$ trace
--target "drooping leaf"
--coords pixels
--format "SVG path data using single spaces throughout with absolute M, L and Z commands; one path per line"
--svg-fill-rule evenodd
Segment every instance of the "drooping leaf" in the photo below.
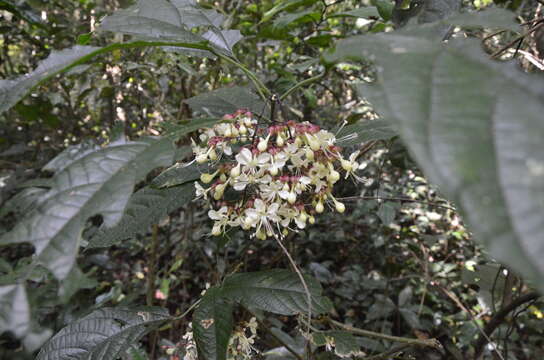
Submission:
M 451 15 L 459 11 L 462 1 L 460 0 L 412 0 L 408 9 L 404 9 L 397 6 L 392 13 L 392 19 L 395 24 L 399 26 L 404 26 L 413 19 L 417 19 L 417 23 L 421 24 L 435 22 Z M 442 29 L 437 28 L 442 33 L 447 32 L 447 27 L 440 28 Z
M 125 9 L 121 9 L 103 19 L 100 26 L 101 30 L 121 33 L 131 35 L 142 36 L 145 38 L 150 38 L 176 40 L 187 42 L 198 42 L 203 41 L 201 37 L 193 33 L 183 26 L 182 17 L 177 8 L 171 3 L 165 0 L 155 0 L 152 2 L 145 0 L 140 0 L 137 4 Z
M 121 218 L 135 183 L 141 179 L 154 167 L 169 165 L 172 161 L 174 149 L 170 139 L 159 140 L 149 138 L 133 142 L 122 142 L 114 143 L 107 147 L 86 154 L 55 173 L 52 179 L 53 186 L 40 199 L 40 203 L 19 222 L 12 231 L 0 237 L 0 245 L 14 243 L 29 242 L 34 246 L 38 261 L 51 271 L 59 279 L 65 278 L 73 266 L 81 238 L 81 233 L 86 222 L 91 216 L 102 215 L 104 227 L 114 226 Z
M 198 130 L 202 128 L 207 128 L 212 126 L 220 120 L 219 118 L 197 118 L 195 119 L 191 119 L 190 122 L 185 123 L 181 124 L 177 124 L 165 122 L 160 124 L 160 127 L 164 129 L 164 135 L 176 140 L 181 138 L 186 135 L 190 133 Z
M 151 185 L 158 188 L 167 188 L 185 184 L 189 182 L 192 182 L 200 178 L 200 175 L 205 172 L 209 169 L 207 165 L 200 165 L 196 163 L 193 163 L 189 165 L 183 164 L 176 164 L 166 170 L 154 179 Z
M 336 142 L 341 146 L 350 146 L 374 140 L 388 140 L 398 135 L 392 124 L 388 121 L 381 119 L 377 120 L 367 121 L 346 126 L 341 130 L 339 132 L 337 136 L 338 141 Z
M 291 13 L 282 16 L 277 18 L 273 23 L 275 27 L 284 27 L 291 26 L 303 23 L 319 20 L 320 12 L 315 11 L 311 9 L 307 9 L 299 12 Z
M 233 307 L 231 303 L 223 296 L 218 288 L 209 288 L 206 292 L 193 315 L 192 326 L 195 340 L 197 347 L 199 358 L 205 360 L 225 360 L 227 356 L 227 349 L 229 341 L 233 328 L 233 316 L 232 318 Z
M 544 123 L 541 118 L 544 111 L 544 85 L 540 77 L 523 74 L 512 65 L 491 61 L 481 50 L 477 41 L 450 41 L 447 45 L 435 40 L 431 26 L 427 35 L 412 36 L 410 32 L 351 38 L 340 43 L 338 50 L 348 56 L 373 54 L 381 69 L 378 83 L 373 86 L 359 86 L 360 95 L 380 104 L 376 109 L 397 125 L 402 138 L 430 180 L 437 184 L 459 207 L 478 240 L 485 244 L 490 254 L 532 280 L 539 289 L 544 290 L 544 245 L 542 241 L 544 210 Z
M 144 47 L 165 47 L 165 46 L 195 50 L 209 51 L 210 47 L 205 43 L 205 39 L 199 42 L 182 42 L 174 40 L 146 41 L 141 40 L 122 43 L 117 43 L 102 47 L 82 46 L 78 45 L 71 48 L 52 52 L 50 56 L 45 60 L 32 72 L 14 79 L 4 80 L 0 80 L 0 114 L 12 107 L 39 85 L 50 79 L 56 75 L 63 73 L 77 66 L 85 63 L 96 56 L 116 50 L 121 49 Z
M 487 9 L 478 13 L 469 13 L 455 14 L 444 19 L 443 22 L 459 26 L 470 28 L 481 28 L 504 29 L 509 29 L 515 31 L 521 31 L 521 25 L 515 21 L 516 17 L 516 14 L 507 10 L 499 8 L 490 8 L 492 9 Z
M 269 270 L 258 272 L 234 274 L 226 279 L 221 288 L 223 296 L 227 297 L 248 307 L 260 309 L 264 311 L 285 315 L 293 315 L 308 312 L 308 306 L 307 295 L 301 281 L 296 273 L 286 270 Z M 306 282 L 312 299 L 312 310 L 313 314 L 327 313 L 332 306 L 329 300 L 325 297 L 321 295 L 322 291 L 321 285 L 314 279 L 309 277 L 305 277 Z
M 108 247 L 135 236 L 147 232 L 152 225 L 157 223 L 171 212 L 189 203 L 194 197 L 194 185 L 191 183 L 185 185 L 161 189 L 146 187 L 138 191 L 131 196 L 123 216 L 117 225 L 111 228 L 101 229 L 89 242 L 87 248 Z
M 328 17 L 355 17 L 360 18 L 379 17 L 380 15 L 377 8 L 373 6 L 368 6 L 370 7 L 362 7 L 347 11 L 332 14 Z
M 39 14 L 34 11 L 31 7 L 26 4 L 17 4 L 16 2 L 8 0 L 0 0 L 0 10 L 5 10 L 11 13 L 17 17 L 39 27 L 45 28 L 43 21 L 39 15 Z
M 216 48 L 232 54 L 232 48 L 242 37 L 239 30 L 222 30 L 220 26 L 225 17 L 214 10 L 205 10 L 199 7 L 194 1 L 179 1 L 169 2 L 165 0 L 155 0 L 151 2 L 147 0 L 139 0 L 137 4 L 125 9 L 119 10 L 102 21 L 100 29 L 104 31 L 108 31 L 132 35 L 144 39 L 156 39 L 198 43 L 207 40 Z M 190 30 L 198 26 L 202 26 L 210 29 L 205 33 L 200 35 Z
M 168 312 L 160 308 L 105 308 L 94 311 L 89 315 L 67 326 L 60 331 L 44 345 L 35 360 L 74 360 L 103 359 L 114 360 L 136 342 L 152 328 L 165 321 L 170 319 Z
M 31 318 L 30 313 L 30 308 L 24 285 L 19 284 L 0 286 L 0 334 L 6 331 L 12 332 L 16 337 L 20 338 L 27 334 L 30 327 L 30 322 Z
M 89 54 L 99 49 L 98 47 L 88 46 L 80 46 L 78 45 L 71 48 L 52 53 L 47 59 L 40 63 L 38 67 L 32 72 L 23 76 L 10 80 L 0 80 L 0 113 L 5 111 L 17 103 L 23 97 L 35 86 L 45 79 L 50 78 L 66 68 L 84 56 Z
M 219 89 L 187 99 L 185 102 L 195 111 L 205 115 L 222 117 L 225 114 L 232 113 L 239 109 L 247 109 L 257 114 L 259 114 L 266 110 L 265 105 L 257 94 L 253 93 L 249 88 L 245 87 L 234 86 L 229 88 L 223 88 Z

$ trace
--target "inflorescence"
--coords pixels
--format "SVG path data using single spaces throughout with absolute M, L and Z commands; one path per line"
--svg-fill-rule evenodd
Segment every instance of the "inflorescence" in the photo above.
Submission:
M 197 198 L 208 199 L 211 208 L 207 214 L 214 222 L 211 234 L 218 236 L 223 234 L 231 227 L 240 227 L 245 230 L 251 230 L 256 237 L 263 240 L 269 237 L 283 237 L 291 230 L 304 229 L 307 223 L 314 224 L 314 214 L 323 213 L 327 204 L 341 214 L 345 211 L 345 205 L 332 195 L 334 185 L 342 176 L 359 178 L 355 173 L 361 166 L 356 160 L 360 151 L 353 152 L 346 160 L 342 155 L 334 134 L 308 122 L 299 123 L 292 121 L 261 127 L 251 111 L 239 110 L 233 114 L 224 115 L 222 121 L 211 128 L 201 130 L 198 144 L 193 140 L 192 148 L 197 164 L 208 164 L 211 171 L 200 175 L 201 184 L 195 181 Z

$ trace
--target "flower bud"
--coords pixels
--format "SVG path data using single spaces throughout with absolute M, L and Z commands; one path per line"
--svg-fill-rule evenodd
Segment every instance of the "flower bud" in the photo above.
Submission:
M 247 130 L 246 126 L 245 126 L 242 124 L 239 129 L 240 130 L 238 130 L 240 134 L 244 135 L 247 134 Z
M 308 148 L 306 148 L 305 151 L 305 155 L 308 160 L 313 161 L 314 159 L 314 154 L 313 150 L 312 150 Z
M 200 164 L 202 164 L 206 162 L 208 157 L 207 154 L 203 153 L 204 154 L 200 154 L 196 156 L 196 162 Z
M 309 216 L 308 221 L 311 225 L 315 224 L 315 217 L 313 216 Z
M 336 201 L 335 204 L 336 211 L 340 213 L 344 213 L 345 209 L 345 205 L 343 203 Z
M 295 192 L 291 191 L 288 195 L 287 199 L 290 204 L 294 204 L 296 201 L 296 197 L 297 199 Z
M 333 170 L 329 173 L 329 174 L 328 178 L 331 183 L 334 183 L 338 181 L 340 177 L 340 175 L 337 171 Z
M 301 138 L 300 137 L 296 137 L 294 143 L 297 147 L 300 147 L 301 146 L 303 142 Z
M 277 167 L 273 167 L 268 170 L 270 174 L 270 175 L 275 176 L 278 174 L 278 169 Z
M 307 134 L 306 135 L 306 139 L 307 137 L 308 144 L 313 151 L 316 151 L 320 149 L 320 147 L 319 140 L 314 136 Z
M 257 149 L 260 151 L 258 152 L 263 152 L 267 150 L 268 146 L 268 141 L 270 137 L 270 133 L 266 138 L 267 139 L 260 138 L 260 140 L 258 144 Z
M 324 206 L 322 201 L 320 200 L 316 203 L 315 209 L 317 213 L 322 213 L 324 210 Z
M 235 137 L 239 136 L 239 130 L 234 126 L 232 126 L 232 136 Z
M 230 126 L 228 126 L 225 131 L 224 136 L 227 137 L 231 137 L 232 135 L 232 131 Z
M 239 176 L 241 172 L 240 169 L 241 165 L 238 163 L 235 167 L 230 170 L 230 176 L 235 178 Z
M 209 153 L 209 159 L 213 161 L 217 159 L 217 155 L 214 149 L 212 148 Z
M 200 179 L 204 184 L 208 184 L 209 183 L 213 180 L 217 173 L 218 172 L 211 174 L 205 173 L 201 174 Z
M 276 144 L 278 147 L 282 147 L 285 143 L 285 142 L 282 136 L 280 135 L 282 134 L 278 134 L 276 138 Z
M 212 235 L 217 236 L 221 235 L 221 231 L 220 226 L 216 225 L 214 225 L 212 229 Z

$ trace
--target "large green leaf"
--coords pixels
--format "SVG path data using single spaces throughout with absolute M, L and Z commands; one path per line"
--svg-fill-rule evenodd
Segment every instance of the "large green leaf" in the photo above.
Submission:
M 135 343 L 153 327 L 171 318 L 166 310 L 158 308 L 104 308 L 95 311 L 89 315 L 69 325 L 61 330 L 43 346 L 36 359 L 37 360 L 115 360 L 134 343 Z
M 78 65 L 85 63 L 98 55 L 110 52 L 114 50 L 143 47 L 171 47 L 187 49 L 208 51 L 211 47 L 206 44 L 205 38 L 198 42 L 187 42 L 172 40 L 166 40 L 148 41 L 140 40 L 123 43 L 116 43 L 103 47 L 81 46 L 77 46 L 59 51 L 53 51 L 47 59 L 40 63 L 38 67 L 32 72 L 14 79 L 4 80 L 0 80 L 0 114 L 4 112 L 13 106 L 39 85 L 59 74 L 67 71 Z
M 259 272 L 234 274 L 226 279 L 221 288 L 223 296 L 227 297 L 248 307 L 260 309 L 269 312 L 284 315 L 293 315 L 308 312 L 308 307 L 307 294 L 301 281 L 296 273 L 286 270 L 268 270 Z M 312 299 L 312 312 L 315 314 L 327 313 L 332 307 L 330 301 L 321 295 L 322 289 L 319 283 L 313 278 L 305 277 L 306 282 Z
M 151 39 L 171 40 L 187 42 L 199 42 L 206 40 L 216 48 L 232 55 L 232 48 L 242 37 L 239 30 L 222 30 L 220 26 L 225 17 L 214 10 L 203 10 L 193 1 L 186 0 L 169 2 L 165 0 L 139 0 L 137 4 L 125 9 L 119 10 L 104 19 L 101 23 L 100 30 L 123 33 L 146 39 Z M 200 35 L 190 30 L 198 26 L 207 27 L 208 31 Z
M 59 279 L 65 278 L 73 266 L 80 242 L 82 231 L 88 219 L 96 215 L 102 215 L 104 227 L 112 227 L 121 219 L 126 205 L 132 193 L 135 183 L 143 178 L 149 171 L 158 166 L 166 166 L 172 162 L 174 147 L 169 139 L 160 140 L 148 138 L 138 141 L 113 143 L 107 147 L 90 152 L 69 163 L 53 176 L 51 189 L 40 197 L 40 203 L 18 223 L 12 231 L 0 237 L 0 245 L 27 242 L 34 246 L 38 261 L 50 270 Z
M 117 225 L 111 228 L 101 229 L 89 242 L 88 248 L 104 247 L 108 247 L 127 239 L 133 238 L 137 234 L 145 233 L 152 225 L 157 223 L 171 212 L 189 203 L 194 197 L 194 185 L 191 183 L 180 186 L 172 187 L 164 189 L 157 189 L 146 187 L 138 191 L 131 196 L 122 218 Z
M 0 335 L 5 331 L 11 331 L 16 337 L 20 338 L 27 334 L 30 327 L 30 307 L 24 286 L 20 284 L 14 284 L 12 285 L 0 286 Z
M 235 86 L 228 88 L 222 88 L 203 94 L 198 95 L 184 101 L 195 111 L 205 115 L 222 117 L 225 114 L 232 113 L 239 109 L 248 109 L 257 114 L 260 114 L 266 110 L 266 105 L 259 97 L 259 96 L 246 87 Z
M 0 114 L 14 105 L 32 89 L 36 85 L 44 79 L 49 78 L 66 68 L 81 58 L 99 49 L 99 48 L 91 46 L 80 46 L 78 45 L 71 48 L 62 50 L 57 52 L 52 52 L 50 56 L 39 64 L 39 65 L 34 71 L 30 73 L 12 80 L 0 80 Z
M 544 238 L 544 136 L 544 83 L 541 76 L 524 74 L 512 64 L 492 61 L 481 51 L 479 43 L 474 40 L 456 40 L 445 44 L 435 40 L 433 26 L 418 30 L 418 36 L 408 32 L 356 37 L 341 42 L 338 46 L 338 53 L 349 57 L 373 55 L 380 68 L 378 83 L 373 86 L 359 85 L 360 94 L 378 105 L 377 110 L 386 118 L 396 123 L 404 142 L 409 148 L 428 177 L 456 202 L 477 239 L 485 244 L 491 255 L 509 265 L 533 281 L 539 289 L 544 290 Z
M 380 120 L 366 121 L 346 126 L 340 130 L 337 136 L 337 144 L 341 146 L 349 146 L 375 140 L 388 140 L 398 135 L 390 122 L 382 119 L 378 119 Z
M 228 343 L 233 329 L 233 320 L 232 316 L 233 308 L 232 304 L 223 296 L 218 288 L 210 288 L 203 297 L 193 315 L 192 326 L 199 356 L 199 359 L 208 360 L 226 360 Z

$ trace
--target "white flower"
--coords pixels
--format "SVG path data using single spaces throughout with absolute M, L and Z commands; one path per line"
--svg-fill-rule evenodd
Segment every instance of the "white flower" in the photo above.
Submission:
M 261 184 L 259 187 L 261 194 L 263 199 L 269 202 L 271 202 L 275 200 L 275 199 L 281 195 L 278 194 L 282 191 L 283 185 L 281 182 L 277 181 L 273 181 L 268 184 Z
M 245 189 L 247 185 L 252 184 L 264 184 L 269 183 L 273 179 L 268 175 L 263 176 L 264 170 L 260 170 L 258 173 L 254 174 L 249 173 L 249 174 L 244 173 L 239 175 L 238 177 L 234 178 L 233 188 L 238 191 L 241 191 Z
M 267 205 L 262 199 L 256 199 L 254 203 L 254 207 L 246 209 L 245 213 L 247 217 L 246 221 L 251 224 L 251 227 L 256 227 L 256 233 L 260 231 L 263 226 L 268 236 L 272 236 L 274 233 L 271 223 L 271 221 L 277 223 L 281 220 L 277 214 L 279 207 L 279 203 L 272 203 L 271 205 Z
M 257 168 L 266 168 L 272 156 L 268 153 L 262 153 L 254 156 L 250 150 L 244 147 L 235 157 L 238 162 L 243 165 L 244 172 L 247 171 L 253 173 L 257 172 Z
M 222 206 L 218 211 L 213 210 L 209 210 L 208 215 L 210 219 L 215 220 L 214 227 L 213 225 L 212 231 L 212 235 L 216 236 L 222 234 L 220 233 L 224 231 L 224 227 L 229 223 L 228 209 L 226 206 Z
M 196 198 L 197 199 L 201 197 L 202 197 L 205 199 L 207 199 L 207 193 L 212 189 L 210 188 L 204 189 L 200 184 L 199 182 L 195 182 Z

